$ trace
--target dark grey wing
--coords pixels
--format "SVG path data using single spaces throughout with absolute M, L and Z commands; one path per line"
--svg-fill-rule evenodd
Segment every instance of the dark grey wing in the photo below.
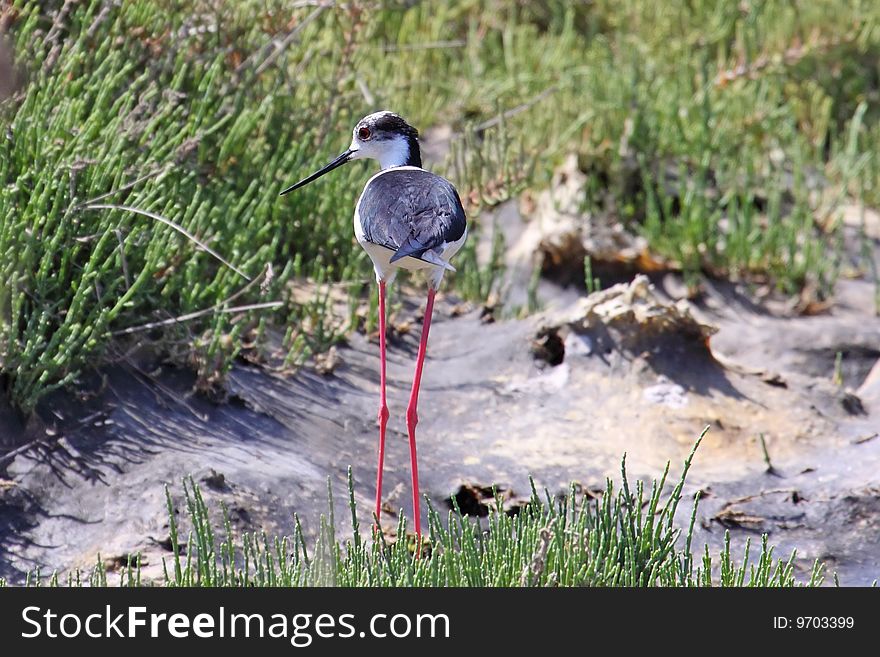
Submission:
M 450 183 L 438 175 L 423 170 L 409 169 L 396 170 L 392 169 L 379 175 L 368 184 L 359 203 L 358 212 L 365 237 L 369 242 L 384 246 L 395 251 L 392 262 L 407 256 L 421 258 L 426 251 L 460 239 L 466 230 L 466 218 L 458 193 Z

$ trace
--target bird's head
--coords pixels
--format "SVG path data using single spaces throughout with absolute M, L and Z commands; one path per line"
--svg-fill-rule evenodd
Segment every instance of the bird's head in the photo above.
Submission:
M 299 182 L 282 191 L 281 196 L 307 184 L 327 173 L 352 160 L 368 158 L 378 160 L 382 169 L 397 166 L 414 166 L 421 167 L 421 160 L 418 142 L 418 131 L 397 114 L 389 111 L 381 111 L 365 116 L 355 126 L 352 133 L 352 140 L 347 150 L 322 168 Z

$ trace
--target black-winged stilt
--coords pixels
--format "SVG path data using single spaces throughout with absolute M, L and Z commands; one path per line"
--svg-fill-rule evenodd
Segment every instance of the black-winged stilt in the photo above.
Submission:
M 375 514 L 378 522 L 380 516 L 386 429 L 389 413 L 386 401 L 386 344 L 385 307 L 386 285 L 393 281 L 399 268 L 428 270 L 428 295 L 414 378 L 406 415 L 411 459 L 414 526 L 418 542 L 421 538 L 419 490 L 415 430 L 418 421 L 417 403 L 435 296 L 445 271 L 455 271 L 448 261 L 463 245 L 467 236 L 466 217 L 457 191 L 446 179 L 422 169 L 417 130 L 396 114 L 384 110 L 364 117 L 354 128 L 352 141 L 348 149 L 321 169 L 281 192 L 282 196 L 355 159 L 371 158 L 379 161 L 382 170 L 369 179 L 357 203 L 354 215 L 355 237 L 372 259 L 379 288 L 380 373 L 379 440 Z

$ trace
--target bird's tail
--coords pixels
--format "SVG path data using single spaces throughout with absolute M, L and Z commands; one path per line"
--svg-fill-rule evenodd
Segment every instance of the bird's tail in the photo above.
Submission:
M 442 258 L 433 251 L 429 250 L 423 253 L 421 257 L 425 261 L 440 267 L 448 271 L 455 272 L 456 270 L 450 263 Z
M 455 268 L 437 254 L 433 249 L 427 248 L 414 238 L 410 238 L 400 247 L 390 259 L 390 262 L 393 263 L 405 257 L 413 257 L 443 268 L 445 270 L 456 272 Z

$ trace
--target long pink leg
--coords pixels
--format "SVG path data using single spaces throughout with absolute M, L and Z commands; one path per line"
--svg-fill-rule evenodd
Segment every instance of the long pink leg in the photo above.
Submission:
M 430 288 L 428 294 L 427 302 L 420 342 L 414 379 L 406 415 L 410 448 L 412 475 L 413 514 L 415 531 L 417 541 L 416 556 L 420 554 L 421 538 L 420 497 L 419 489 L 415 429 L 418 422 L 417 405 L 421 379 L 433 309 L 435 290 Z
M 385 308 L 386 286 L 385 281 L 379 281 L 379 320 L 380 342 L 380 405 L 378 413 L 379 429 L 378 470 L 376 488 L 376 504 L 375 508 L 376 530 L 380 530 L 379 521 L 381 511 L 382 489 L 385 449 L 386 427 L 389 416 L 389 411 L 386 400 L 386 313 Z

